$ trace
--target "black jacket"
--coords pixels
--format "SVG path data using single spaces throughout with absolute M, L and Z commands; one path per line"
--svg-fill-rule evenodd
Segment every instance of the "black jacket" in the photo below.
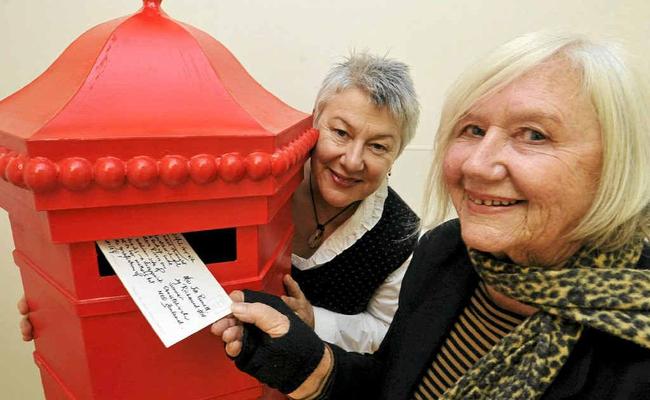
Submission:
M 427 233 L 420 241 L 402 285 L 399 308 L 387 335 L 378 351 L 372 355 L 349 353 L 332 346 L 335 356 L 333 374 L 325 393 L 327 399 L 387 399 L 394 400 L 409 399 L 423 372 L 444 341 L 446 335 L 469 300 L 478 283 L 478 277 L 472 268 L 464 245 L 461 239 L 458 220 L 447 223 Z M 587 327 L 560 373 L 542 396 L 542 400 L 563 399 L 615 400 L 620 399 L 650 399 L 650 351 L 635 344 Z M 647 245 L 638 266 L 650 269 L 650 250 Z

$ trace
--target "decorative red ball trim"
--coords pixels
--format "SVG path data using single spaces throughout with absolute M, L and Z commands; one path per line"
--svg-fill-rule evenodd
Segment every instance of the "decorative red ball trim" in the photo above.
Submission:
M 36 192 L 44 192 L 52 190 L 56 188 L 59 169 L 57 165 L 45 157 L 35 157 L 27 162 L 24 168 L 23 177 L 26 186 Z
M 258 181 L 267 178 L 271 173 L 272 166 L 271 157 L 269 154 L 261 152 L 255 152 L 250 154 L 246 157 L 245 162 L 246 170 L 249 177 L 253 180 Z
M 243 159 L 239 153 L 234 152 L 232 153 L 227 153 L 221 156 L 221 160 L 220 165 L 218 169 L 219 175 L 224 181 L 233 183 L 241 180 L 246 172 L 246 170 Z
M 301 152 L 299 148 L 299 144 L 298 141 L 294 141 L 290 147 L 286 150 L 289 152 L 291 161 L 290 164 L 292 167 L 298 163 L 302 157 L 301 156 Z
M 169 186 L 177 186 L 186 182 L 189 177 L 189 168 L 188 161 L 185 157 L 178 155 L 167 155 L 162 158 L 158 165 L 161 182 Z
M 147 189 L 160 182 L 171 187 L 181 185 L 190 180 L 196 184 L 203 185 L 213 182 L 218 178 L 230 183 L 235 183 L 247 178 L 257 182 L 270 177 L 280 177 L 306 158 L 318 139 L 318 130 L 311 128 L 289 143 L 271 154 L 263 152 L 253 152 L 245 156 L 235 152 L 224 154 L 220 157 L 209 154 L 198 154 L 188 159 L 179 155 L 167 155 L 158 160 L 145 155 L 133 157 L 126 162 L 118 158 L 109 156 L 99 158 L 93 163 L 82 157 L 69 157 L 55 163 L 44 157 L 27 157 L 0 145 L 0 177 L 17 186 L 27 188 L 39 193 L 55 190 L 59 185 L 69 190 L 80 191 L 87 189 L 95 182 L 99 187 L 109 190 L 116 190 L 128 184 L 140 189 Z
M 271 169 L 273 176 L 277 177 L 283 175 L 288 169 L 289 164 L 287 158 L 286 152 L 279 151 L 271 154 Z
M 215 158 L 215 156 L 208 154 L 200 154 L 192 157 L 189 162 L 189 171 L 191 180 L 198 184 L 206 184 L 215 180 L 217 176 L 218 164 L 219 159 Z
M 12 151 L 8 151 L 1 154 L 0 155 L 0 177 L 5 180 L 8 180 L 5 173 L 6 173 L 6 169 L 7 165 L 13 158 L 17 157 L 17 153 Z
M 146 189 L 152 187 L 157 182 L 158 176 L 158 166 L 156 160 L 148 156 L 137 156 L 130 159 L 127 163 L 127 170 L 126 174 L 128 182 L 134 186 L 141 189 Z
M 59 162 L 59 180 L 65 188 L 75 191 L 80 191 L 89 187 L 93 180 L 93 171 L 92 164 L 84 158 L 78 157 L 70 157 Z
M 28 156 L 21 155 L 11 158 L 7 163 L 5 173 L 7 180 L 17 186 L 25 187 L 25 183 L 23 179 L 23 171 L 25 163 L 28 161 Z
M 114 157 L 103 157 L 96 160 L 94 167 L 95 182 L 104 189 L 114 190 L 124 185 L 126 181 L 126 164 L 121 159 Z

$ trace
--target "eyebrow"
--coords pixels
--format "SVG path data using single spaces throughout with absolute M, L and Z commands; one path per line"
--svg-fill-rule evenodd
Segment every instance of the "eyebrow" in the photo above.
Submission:
M 545 120 L 550 121 L 556 124 L 562 124 L 563 122 L 561 118 L 557 114 L 540 111 L 524 111 L 520 112 L 516 112 L 512 118 L 516 121 Z M 482 120 L 483 118 L 475 113 L 469 112 L 458 121 L 471 120 Z
M 338 116 L 335 117 L 331 119 L 333 120 L 337 120 L 341 122 L 347 127 L 353 127 L 350 123 L 346 122 L 348 121 L 343 118 Z
M 516 120 L 548 120 L 560 125 L 563 121 L 558 115 L 551 113 L 536 111 L 531 111 L 529 112 L 524 112 L 516 114 Z
M 375 139 L 382 139 L 386 138 L 391 139 L 395 142 L 395 138 L 393 134 L 387 133 L 380 133 L 375 136 Z M 333 120 L 337 120 L 343 123 L 346 127 L 347 128 L 354 128 L 354 126 L 347 122 L 344 118 L 337 116 L 331 119 Z M 398 135 L 399 137 L 399 133 L 398 131 Z

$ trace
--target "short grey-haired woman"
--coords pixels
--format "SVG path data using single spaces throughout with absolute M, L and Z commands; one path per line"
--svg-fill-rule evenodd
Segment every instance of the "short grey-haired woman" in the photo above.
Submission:
M 388 186 L 388 176 L 394 162 L 415 134 L 419 115 L 419 105 L 407 65 L 393 59 L 357 52 L 333 67 L 325 79 L 315 101 L 314 112 L 314 125 L 321 133 L 305 170 L 305 178 L 298 187 L 292 199 L 292 210 L 295 232 L 293 239 L 292 272 L 283 279 L 288 293 L 283 299 L 324 340 L 346 349 L 361 352 L 373 352 L 378 348 L 396 311 L 402 278 L 417 240 L 418 218 L 405 202 Z M 31 340 L 33 335 L 28 316 L 29 308 L 23 297 L 18 307 L 25 316 L 20 323 L 24 340 Z
M 373 352 L 378 348 L 396 311 L 399 291 L 404 273 L 417 239 L 418 217 L 387 184 L 392 165 L 415 134 L 419 115 L 419 106 L 408 68 L 403 62 L 364 53 L 356 53 L 333 67 L 323 82 L 314 105 L 314 126 L 318 128 L 320 136 L 305 169 L 305 178 L 293 195 L 293 219 L 297 228 L 294 235 L 291 277 L 284 278 L 289 296 L 283 298 L 325 341 L 335 343 L 345 349 L 363 352 Z
M 297 398 L 375 399 L 650 399 L 650 138 L 647 90 L 613 47 L 571 35 L 536 33 L 517 38 L 485 57 L 455 83 L 445 103 L 436 140 L 436 153 L 429 184 L 431 213 L 441 219 L 451 203 L 459 216 L 426 233 L 419 243 L 402 285 L 399 310 L 380 349 L 372 355 L 345 352 L 336 346 L 322 343 L 277 298 L 256 292 L 234 292 L 233 316 L 214 323 L 212 332 L 221 336 L 239 368 Z
M 374 352 L 379 346 L 396 311 L 401 282 L 417 239 L 418 217 L 387 184 L 392 165 L 415 134 L 419 115 L 419 105 L 407 65 L 393 59 L 356 52 L 332 68 L 322 83 L 314 105 L 314 125 L 321 133 L 305 169 L 305 178 L 294 193 L 292 201 L 295 232 L 292 244 L 292 273 L 284 279 L 289 294 L 282 299 L 325 340 L 346 349 L 362 352 Z

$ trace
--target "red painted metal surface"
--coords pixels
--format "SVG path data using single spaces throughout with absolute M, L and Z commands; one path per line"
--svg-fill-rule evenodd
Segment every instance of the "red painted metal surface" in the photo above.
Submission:
M 224 354 L 222 343 L 205 329 L 166 350 L 115 276 L 101 272 L 95 240 L 167 233 L 235 229 L 236 259 L 207 265 L 227 290 L 246 288 L 282 292 L 281 277 L 290 267 L 291 218 L 290 197 L 302 178 L 302 164 L 318 138 L 309 116 L 285 105 L 254 81 L 226 48 L 205 33 L 169 18 L 160 8 L 160 1 L 146 0 L 140 12 L 93 27 L 71 44 L 48 70 L 24 88 L 0 102 L 0 206 L 8 210 L 16 248 L 13 256 L 20 270 L 36 334 L 35 355 L 47 399 L 254 399 L 264 392 L 258 382 L 236 370 Z

